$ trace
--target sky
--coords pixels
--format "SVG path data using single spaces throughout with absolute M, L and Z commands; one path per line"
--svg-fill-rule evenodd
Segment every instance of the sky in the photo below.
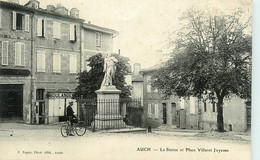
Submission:
M 196 7 L 202 10 L 220 10 L 224 12 L 229 12 L 236 8 L 242 7 L 251 9 L 252 8 L 250 0 L 72 0 L 38 0 L 40 3 L 40 7 L 45 9 L 48 4 L 51 4 L 55 6 L 59 3 L 68 9 L 75 8 L 79 9 L 80 18 L 85 19 L 85 23 L 89 21 L 93 24 L 116 30 L 120 33 L 114 40 L 114 45 L 113 47 L 115 53 L 120 49 L 120 54 L 130 58 L 130 63 L 140 63 L 143 68 L 147 68 L 160 63 L 169 51 L 166 46 L 168 35 L 180 28 L 178 16 L 179 18 L 183 12 L 191 7 Z M 20 4 L 24 4 L 28 2 L 28 0 L 20 0 Z

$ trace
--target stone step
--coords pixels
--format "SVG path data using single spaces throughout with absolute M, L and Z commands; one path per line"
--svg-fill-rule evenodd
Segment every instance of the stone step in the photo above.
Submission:
M 101 132 L 108 133 L 121 133 L 136 132 L 144 132 L 148 131 L 144 128 L 123 128 L 119 129 L 115 129 L 105 130 L 104 132 L 104 130 Z

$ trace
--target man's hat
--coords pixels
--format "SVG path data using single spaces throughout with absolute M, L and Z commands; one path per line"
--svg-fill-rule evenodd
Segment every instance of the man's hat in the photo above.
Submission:
M 73 101 L 69 101 L 69 104 L 73 104 Z

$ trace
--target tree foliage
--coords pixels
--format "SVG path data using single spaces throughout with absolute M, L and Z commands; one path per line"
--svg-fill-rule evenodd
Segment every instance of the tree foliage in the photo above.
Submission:
M 95 91 L 100 89 L 102 81 L 104 77 L 103 67 L 104 65 L 104 59 L 101 54 L 98 54 L 93 56 L 88 59 L 88 65 L 91 69 L 88 71 L 84 71 L 78 74 L 78 78 L 79 82 L 74 95 L 74 98 L 96 98 L 96 94 Z M 131 71 L 130 65 L 127 58 L 117 55 L 112 55 L 117 58 L 119 62 L 116 64 L 117 68 L 116 69 L 115 78 L 113 78 L 113 85 L 115 85 L 117 89 L 121 90 L 120 97 L 125 98 L 125 97 L 129 97 L 131 93 L 130 90 L 132 89 L 131 86 L 127 85 L 125 81 L 125 76 L 132 72 Z
M 171 42 L 175 47 L 172 53 L 172 57 L 166 62 L 164 66 L 155 73 L 153 77 L 154 80 L 153 85 L 161 90 L 166 95 L 171 95 L 175 93 L 180 97 L 195 96 L 200 98 L 205 95 L 209 98 L 213 99 L 217 99 L 218 113 L 218 127 L 219 131 L 223 131 L 223 109 L 222 109 L 224 97 L 234 94 L 245 99 L 251 99 L 251 56 L 252 40 L 250 28 L 251 17 L 245 20 L 240 17 L 243 17 L 243 12 L 240 10 L 230 15 L 218 14 L 220 15 L 213 15 L 191 9 L 183 15 L 182 20 L 186 22 L 180 32 L 178 32 L 177 38 Z

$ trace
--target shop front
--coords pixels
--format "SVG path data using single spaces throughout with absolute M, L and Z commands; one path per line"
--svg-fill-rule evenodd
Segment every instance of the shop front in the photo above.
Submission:
M 73 92 L 59 92 L 55 91 L 57 92 L 47 92 L 47 98 L 46 105 L 48 109 L 47 113 L 48 117 L 47 119 L 48 123 L 52 123 L 61 122 L 66 120 L 66 108 L 69 104 L 70 100 L 74 102 L 72 108 L 74 112 L 75 115 L 77 115 L 78 111 L 77 103 L 76 100 L 72 99 L 72 96 Z

